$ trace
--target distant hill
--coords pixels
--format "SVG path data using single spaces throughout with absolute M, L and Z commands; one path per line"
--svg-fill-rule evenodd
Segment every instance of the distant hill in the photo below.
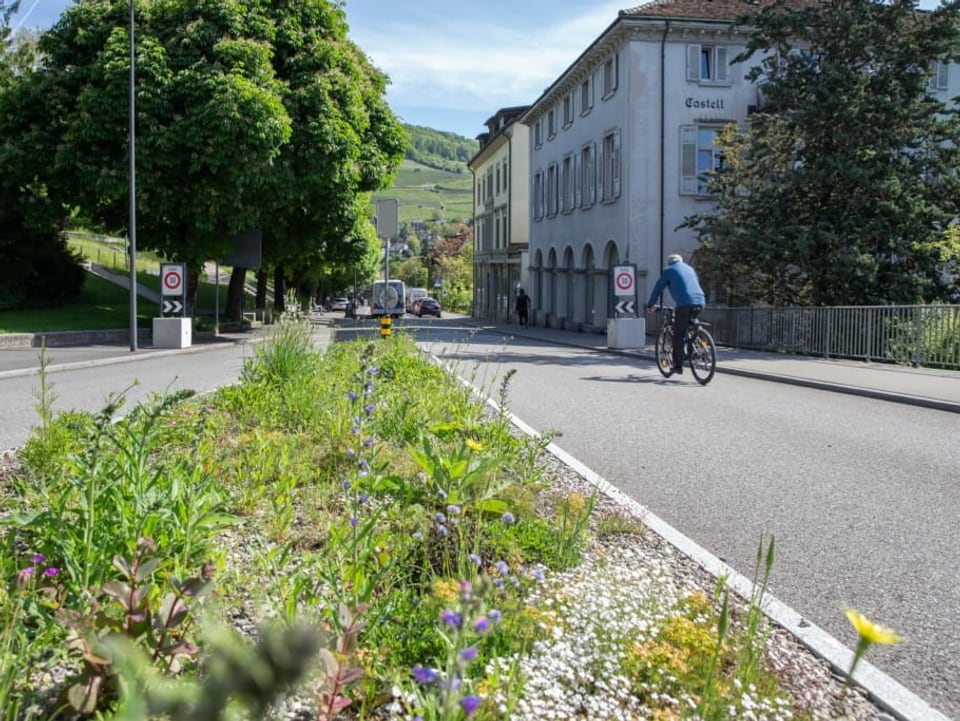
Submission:
M 405 159 L 391 188 L 374 193 L 372 197 L 371 215 L 375 215 L 375 201 L 382 198 L 395 198 L 399 200 L 399 219 L 401 223 L 410 223 L 416 220 L 424 221 L 439 220 L 458 220 L 465 221 L 473 217 L 473 179 L 463 163 L 458 164 L 459 170 L 446 169 L 424 164 L 413 160 Z
M 405 154 L 407 159 L 428 167 L 455 173 L 466 173 L 466 163 L 478 152 L 479 145 L 476 140 L 465 138 L 454 133 L 413 125 L 403 124 L 410 139 L 410 146 Z

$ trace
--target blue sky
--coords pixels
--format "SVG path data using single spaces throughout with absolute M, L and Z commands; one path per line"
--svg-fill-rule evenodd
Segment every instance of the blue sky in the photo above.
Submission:
M 395 0 L 345 0 L 351 38 L 391 80 L 386 99 L 403 122 L 453 132 L 471 139 L 485 130 L 484 121 L 502 107 L 532 103 L 616 17 L 618 10 L 641 5 L 643 0 L 483 0 L 416 0 L 408 3 Z M 20 13 L 11 20 L 12 27 L 45 28 L 53 24 L 72 0 L 21 0 Z M 932 8 L 938 0 L 921 0 L 920 7 Z

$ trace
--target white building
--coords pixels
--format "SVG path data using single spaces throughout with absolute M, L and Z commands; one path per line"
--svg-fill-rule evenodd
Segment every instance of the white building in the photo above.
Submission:
M 487 121 L 487 132 L 479 136 L 480 150 L 467 164 L 474 177 L 474 291 L 473 316 L 478 317 L 504 319 L 509 317 L 517 288 L 526 283 L 527 249 L 530 223 L 529 204 L 529 128 L 516 121 L 530 106 L 521 106 L 501 109 Z
M 687 217 L 714 209 L 714 199 L 708 195 L 702 177 L 722 160 L 712 140 L 722 127 L 733 122 L 743 126 L 751 111 L 763 102 L 759 86 L 744 79 L 751 67 L 760 63 L 759 55 L 740 65 L 730 61 L 746 48 L 747 28 L 734 28 L 735 19 L 754 10 L 758 0 L 657 0 L 622 12 L 550 86 L 508 126 L 499 114 L 487 122 L 490 133 L 480 136 L 481 149 L 470 165 L 475 175 L 476 254 L 475 259 L 475 313 L 482 317 L 502 317 L 511 304 L 518 282 L 531 294 L 535 324 L 591 332 L 604 332 L 624 296 L 615 294 L 610 274 L 615 266 L 634 270 L 635 310 L 642 316 L 642 305 L 671 253 L 680 253 L 687 259 L 698 245 L 693 230 L 677 228 Z M 960 95 L 960 75 L 938 63 L 929 87 L 944 99 Z M 520 206 L 528 201 L 529 243 L 522 269 L 515 265 L 527 239 Z M 529 178 L 524 182 L 519 160 L 524 142 L 529 142 Z M 491 167 L 510 174 L 509 188 L 493 178 Z M 513 194 L 523 182 L 530 195 Z M 529 128 L 529 139 L 521 135 L 517 126 Z
M 531 215 L 529 267 L 536 322 L 553 327 L 604 332 L 617 300 L 609 277 L 613 266 L 635 266 L 636 307 L 639 312 L 668 255 L 677 251 L 687 258 L 697 246 L 693 231 L 676 229 L 685 217 L 707 210 L 712 202 L 699 176 L 720 161 L 712 138 L 727 123 L 742 123 L 758 102 L 757 87 L 743 78 L 750 67 L 729 63 L 746 46 L 743 31 L 732 29 L 732 21 L 750 8 L 738 0 L 660 0 L 622 12 L 525 113 L 520 121 L 531 128 Z

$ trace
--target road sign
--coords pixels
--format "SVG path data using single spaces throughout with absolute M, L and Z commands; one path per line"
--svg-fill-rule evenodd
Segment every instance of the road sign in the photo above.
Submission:
M 399 207 L 399 200 L 395 198 L 385 198 L 377 200 L 376 205 L 377 209 L 376 224 L 377 236 L 382 239 L 395 239 L 399 231 L 398 219 Z
M 185 264 L 161 264 L 161 296 L 185 296 Z
M 440 288 L 442 284 L 441 280 L 437 279 L 438 280 L 435 280 L 433 285 L 434 285 L 435 288 Z
M 184 306 L 182 302 L 178 300 L 163 300 L 162 305 L 162 315 L 182 314 Z
M 615 308 L 617 313 L 622 314 L 636 314 L 636 303 L 633 299 L 628 301 L 621 301 L 616 304 Z
M 615 296 L 635 296 L 635 265 L 626 265 L 614 266 L 612 270 L 614 291 Z

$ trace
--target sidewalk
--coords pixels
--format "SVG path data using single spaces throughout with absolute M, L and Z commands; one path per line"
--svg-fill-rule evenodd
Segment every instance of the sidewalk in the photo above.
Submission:
M 832 360 L 793 355 L 718 348 L 718 374 L 729 374 L 803 386 L 960 413 L 960 371 L 938 370 L 843 360 Z M 132 361 L 149 354 L 199 352 L 224 343 L 258 342 L 263 339 L 259 329 L 235 333 L 196 335 L 190 348 L 166 350 L 145 345 L 132 352 L 127 342 L 91 343 L 46 348 L 48 371 L 59 367 Z M 435 328 L 469 326 L 555 344 L 586 348 L 598 352 L 638 357 L 652 361 L 654 357 L 653 344 L 633 349 L 613 349 L 608 347 L 606 334 L 583 333 L 536 327 L 520 328 L 516 325 L 460 316 L 446 315 L 442 320 L 420 321 L 410 315 L 396 324 L 398 330 L 405 324 L 428 323 Z M 40 347 L 26 348 L 0 348 L 0 377 L 35 374 L 39 366 Z M 368 326 L 373 333 L 375 326 L 368 318 L 346 319 L 341 315 L 323 314 L 313 326 L 320 345 L 328 343 L 335 327 Z M 668 382 L 694 383 L 687 375 Z

